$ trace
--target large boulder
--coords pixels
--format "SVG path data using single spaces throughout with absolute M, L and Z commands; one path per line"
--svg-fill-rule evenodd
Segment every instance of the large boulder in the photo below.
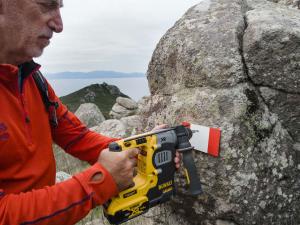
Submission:
M 142 133 L 142 132 L 144 128 L 143 122 L 141 117 L 137 115 L 133 115 L 133 116 L 124 117 L 119 120 L 124 124 L 126 131 L 126 133 L 128 137 L 134 135 Z
M 282 7 L 271 7 L 275 4 L 268 4 L 267 7 L 259 6 L 247 12 L 246 17 L 247 28 L 243 40 L 243 50 L 248 74 L 255 85 L 263 86 L 267 86 L 273 89 L 280 90 L 290 93 L 300 93 L 300 37 L 300 14 L 298 10 L 293 10 Z
M 105 119 L 102 113 L 96 104 L 92 103 L 83 103 L 85 104 L 81 104 L 79 108 L 76 110 L 75 114 L 82 122 L 86 124 L 87 127 L 91 127 L 99 125 L 99 124 L 105 120 Z
M 122 97 L 118 97 L 116 100 L 116 102 L 113 106 L 109 114 L 113 119 L 120 119 L 124 117 L 130 116 L 136 114 L 137 109 L 138 105 L 135 101 L 129 98 Z
M 299 137 L 300 124 L 299 61 L 299 30 L 300 18 L 298 9 L 289 9 L 282 5 L 262 0 L 204 0 L 190 10 L 166 33 L 157 46 L 152 57 L 147 74 L 152 96 L 143 100 L 138 111 L 149 129 L 159 123 L 177 124 L 185 120 L 198 124 L 221 128 L 222 132 L 220 156 L 216 158 L 200 153 L 195 154 L 196 165 L 203 185 L 204 194 L 197 197 L 187 196 L 182 188 L 183 176 L 179 175 L 176 180 L 180 181 L 178 196 L 169 205 L 168 216 L 161 219 L 157 224 L 229 224 L 233 225 L 264 224 L 298 224 L 300 220 L 300 160 Z
M 122 97 L 118 97 L 116 100 L 117 103 L 122 106 L 125 107 L 125 108 L 131 110 L 129 109 L 133 110 L 137 109 L 138 106 L 136 102 L 133 100 L 129 98 Z
M 114 137 L 123 138 L 138 134 L 142 131 L 144 127 L 142 123 L 142 118 L 137 115 L 133 115 L 135 116 L 130 116 L 121 118 L 120 120 L 114 119 L 107 120 L 105 121 L 99 125 L 91 128 L 91 130 L 92 130 L 103 135 Z
M 167 33 L 160 41 L 154 52 L 148 68 L 147 75 L 151 94 L 157 94 L 162 93 L 167 94 L 171 94 L 183 88 L 202 87 L 207 86 L 217 88 L 233 87 L 237 84 L 247 80 L 240 53 L 241 49 L 241 44 L 240 40 L 246 25 L 244 21 L 244 13 L 246 7 L 243 1 L 226 1 L 222 2 L 205 0 L 189 10 Z
M 99 125 L 91 128 L 91 130 L 103 135 L 111 137 L 122 138 L 126 137 L 126 129 L 124 125 L 120 120 L 114 119 L 110 119 L 105 121 Z

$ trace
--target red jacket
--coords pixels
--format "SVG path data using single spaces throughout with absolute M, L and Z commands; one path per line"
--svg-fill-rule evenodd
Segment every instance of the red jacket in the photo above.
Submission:
M 0 195 L 0 225 L 36 224 L 63 225 L 74 224 L 86 215 L 94 207 L 105 202 L 117 193 L 117 187 L 111 175 L 96 161 L 101 150 L 107 147 L 114 139 L 100 135 L 89 130 L 59 101 L 49 84 L 49 97 L 59 102 L 59 106 L 57 110 L 58 124 L 57 128 L 50 127 L 47 113 L 38 89 L 35 84 L 32 74 L 40 68 L 37 64 L 27 63 L 22 67 L 23 85 L 18 85 L 18 67 L 10 65 L 0 65 Z M 55 161 L 52 148 L 52 140 L 68 153 L 82 160 L 88 161 L 92 166 L 86 170 L 59 184 L 55 184 Z M 100 182 L 91 182 L 90 179 L 94 174 L 100 172 L 104 175 Z

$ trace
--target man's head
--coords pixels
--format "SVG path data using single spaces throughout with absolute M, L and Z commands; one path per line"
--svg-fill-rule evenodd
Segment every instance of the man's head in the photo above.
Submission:
M 51 42 L 49 42 L 54 32 L 58 33 L 62 31 L 63 27 L 62 21 L 60 13 L 60 9 L 62 6 L 62 0 L 0 0 L 0 63 L 8 63 L 18 65 L 41 55 L 44 48 Z

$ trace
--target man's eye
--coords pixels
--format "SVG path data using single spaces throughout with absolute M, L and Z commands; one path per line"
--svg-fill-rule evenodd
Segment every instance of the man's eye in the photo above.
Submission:
M 58 5 L 57 1 L 51 1 L 43 2 L 41 1 L 36 3 L 41 7 L 43 11 L 48 11 L 59 8 L 59 3 Z

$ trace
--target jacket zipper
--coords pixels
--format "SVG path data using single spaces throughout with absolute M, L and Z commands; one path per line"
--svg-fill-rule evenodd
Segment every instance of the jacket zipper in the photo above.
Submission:
M 19 67 L 18 83 L 17 81 L 18 90 L 18 94 L 21 104 L 23 115 L 24 129 L 25 127 L 26 137 L 29 145 L 31 145 L 33 144 L 31 128 L 30 119 L 29 114 L 27 108 L 27 104 L 25 98 L 24 90 L 25 82 L 27 81 L 27 77 L 26 76 L 23 80 L 19 80 L 21 75 L 20 73 L 21 69 Z
M 23 90 L 20 94 L 20 96 L 23 112 L 24 117 L 23 119 L 26 132 L 27 139 L 29 144 L 30 144 L 34 143 L 32 141 L 31 129 L 30 125 L 30 121 L 29 114 L 26 108 L 26 104 Z
M 27 108 L 27 104 L 25 100 L 25 93 L 24 95 L 25 90 L 24 85 L 25 87 L 25 82 L 27 82 L 27 78 L 29 77 L 38 70 L 39 70 L 40 67 L 38 66 L 32 71 L 30 75 L 26 76 L 24 79 L 19 82 L 19 80 L 18 80 L 17 84 L 18 90 L 18 95 L 21 103 L 23 114 L 23 118 L 26 135 L 29 145 L 32 145 L 33 143 L 32 136 L 31 123 L 29 115 Z M 21 78 L 21 68 L 19 68 L 19 72 L 18 79 L 22 79 Z
M 22 82 L 20 87 L 19 82 L 17 83 L 18 89 L 18 98 L 20 102 L 21 106 L 22 113 L 23 115 L 23 119 L 22 119 L 24 124 L 25 132 L 26 137 L 29 144 L 31 145 L 32 143 L 32 139 L 30 125 L 30 119 L 28 113 L 27 109 L 26 111 L 26 106 L 24 94 L 23 88 L 25 80 Z M 18 78 L 19 80 L 19 77 Z

